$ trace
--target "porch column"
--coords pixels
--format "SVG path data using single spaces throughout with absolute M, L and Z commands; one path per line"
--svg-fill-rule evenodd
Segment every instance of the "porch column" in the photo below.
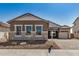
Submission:
M 51 39 L 53 39 L 53 33 L 55 32 L 51 31 Z

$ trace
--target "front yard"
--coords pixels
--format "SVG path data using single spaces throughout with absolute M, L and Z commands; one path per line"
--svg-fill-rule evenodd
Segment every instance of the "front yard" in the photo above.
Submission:
M 79 40 L 77 39 L 50 39 L 43 44 L 23 44 L 15 45 L 17 44 L 13 45 L 11 44 L 7 45 L 6 43 L 2 44 L 0 44 L 0 49 L 48 49 L 52 44 L 52 49 L 64 49 L 62 50 L 68 49 L 75 50 L 79 50 Z
M 18 56 L 16 55 L 23 56 L 79 56 L 79 40 L 75 39 L 50 39 L 52 40 L 48 40 L 45 44 L 31 45 L 30 44 L 28 45 L 6 45 L 4 46 L 0 45 L 0 49 L 1 47 L 0 51 L 0 55 L 7 55 Z M 50 55 L 48 52 L 48 48 L 51 46 L 49 45 L 53 45 Z
M 20 45 L 12 44 L 4 43 L 0 43 L 0 49 L 48 49 L 52 44 L 52 49 L 60 49 L 59 45 L 58 47 L 57 45 L 54 41 L 50 40 L 52 41 L 46 41 L 45 43 L 39 44 L 18 44 Z

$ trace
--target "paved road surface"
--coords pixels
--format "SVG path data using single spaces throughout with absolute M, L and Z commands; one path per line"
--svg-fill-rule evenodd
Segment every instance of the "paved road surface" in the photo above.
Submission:
M 79 56 L 79 50 L 53 50 L 53 48 L 50 54 L 48 54 L 48 50 L 46 49 L 0 49 L 0 57 L 1 55 L 4 56 Z

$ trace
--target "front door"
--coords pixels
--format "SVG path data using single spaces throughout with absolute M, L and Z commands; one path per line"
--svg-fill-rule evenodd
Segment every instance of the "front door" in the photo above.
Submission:
M 48 31 L 48 39 L 51 39 L 51 31 Z
M 57 38 L 58 38 L 58 31 L 53 31 L 53 35 L 52 33 L 51 35 L 52 31 L 48 31 L 48 39 Z M 52 38 L 52 36 L 53 36 L 53 37 Z
M 58 38 L 58 31 L 54 31 L 53 36 L 53 38 Z

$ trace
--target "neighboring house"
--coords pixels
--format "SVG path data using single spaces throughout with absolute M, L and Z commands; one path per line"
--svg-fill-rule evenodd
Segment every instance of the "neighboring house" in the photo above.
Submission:
M 66 39 L 70 38 L 70 27 L 66 25 L 62 26 L 59 28 L 59 38 L 63 38 Z
M 13 19 L 7 22 L 10 24 L 10 41 L 24 41 L 33 40 L 31 41 L 36 40 L 38 41 L 41 40 L 41 41 L 55 38 L 69 38 L 70 28 L 71 27 L 65 26 L 61 26 L 55 23 L 41 18 L 30 13 L 25 13 L 27 14 L 24 14 Z
M 4 42 L 8 40 L 9 38 L 9 24 L 5 24 L 7 23 L 0 22 L 0 42 Z
M 73 24 L 73 30 L 74 38 L 79 38 L 79 17 L 77 17 L 75 21 L 73 22 L 74 26 Z

